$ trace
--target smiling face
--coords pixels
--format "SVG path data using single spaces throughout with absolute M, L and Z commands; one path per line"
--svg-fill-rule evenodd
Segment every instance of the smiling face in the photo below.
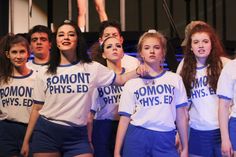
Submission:
M 204 32 L 200 32 L 198 33 L 194 33 L 191 37 L 191 50 L 192 50 L 194 54 L 197 59 L 207 59 L 207 58 L 211 52 L 212 46 L 211 40 L 208 34 Z
M 104 42 L 103 51 L 103 58 L 104 58 L 112 62 L 117 62 L 121 61 L 122 58 L 124 54 L 121 42 L 116 38 L 113 37 L 108 39 Z
M 148 37 L 143 40 L 143 41 L 140 53 L 140 56 L 143 58 L 144 62 L 150 65 L 152 64 L 156 64 L 160 65 L 163 62 L 165 54 L 164 51 L 163 47 L 160 41 L 158 38 L 152 37 Z
M 64 52 L 68 51 L 72 52 L 70 51 L 76 51 L 77 44 L 78 38 L 76 33 L 74 27 L 70 26 L 72 25 L 66 25 L 66 24 L 59 27 L 56 37 L 57 48 L 58 47 L 60 51 Z
M 14 67 L 19 68 L 19 67 L 23 67 L 25 66 L 29 56 L 29 52 L 28 52 L 26 47 L 21 43 L 16 43 L 18 44 L 13 44 L 9 50 L 6 54 L 7 58 L 9 58 L 10 62 L 12 63 Z

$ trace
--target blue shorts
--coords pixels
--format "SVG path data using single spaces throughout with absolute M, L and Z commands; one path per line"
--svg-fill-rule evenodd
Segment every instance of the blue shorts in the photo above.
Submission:
M 204 131 L 196 130 L 192 128 L 190 128 L 189 147 L 189 154 L 194 155 L 202 156 L 207 157 L 221 157 L 221 138 L 220 129 L 212 130 L 208 131 Z
M 179 155 L 177 152 L 175 145 L 175 131 L 163 132 L 155 131 L 135 126 L 130 124 L 128 127 L 125 137 L 124 142 L 122 154 L 122 157 L 179 157 Z
M 92 153 L 92 150 L 88 141 L 87 128 L 86 126 L 80 127 L 75 127 L 62 125 L 48 121 L 40 116 L 37 122 L 33 133 L 32 142 L 32 152 L 35 153 L 50 153 L 57 152 L 61 153 L 64 157 L 69 157 L 88 153 Z
M 97 157 L 113 157 L 114 155 L 114 151 L 116 135 L 117 130 L 118 126 L 118 121 L 110 120 L 94 120 L 93 125 L 93 132 L 92 141 L 94 148 L 94 156 Z
M 236 151 L 236 118 L 235 117 L 231 117 L 229 121 L 229 134 L 231 143 L 234 151 Z
M 27 128 L 27 124 L 15 122 L 7 120 L 0 120 L 0 155 L 1 157 L 12 156 L 19 156 L 23 142 L 25 134 Z

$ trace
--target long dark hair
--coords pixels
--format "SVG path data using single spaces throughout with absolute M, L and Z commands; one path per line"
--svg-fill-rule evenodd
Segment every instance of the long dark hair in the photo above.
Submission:
M 12 76 L 13 76 L 13 65 L 10 60 L 7 56 L 7 54 L 10 50 L 13 45 L 21 43 L 24 47 L 26 47 L 28 53 L 30 53 L 29 48 L 29 44 L 26 38 L 21 35 L 7 34 L 1 39 L 0 44 L 0 64 L 1 68 L 0 73 L 0 84 L 7 84 Z
M 69 25 L 73 27 L 74 28 L 77 35 L 78 40 L 77 41 L 77 46 L 76 50 L 77 62 L 79 62 L 79 61 L 83 63 L 89 63 L 92 61 L 87 53 L 87 45 L 84 38 L 82 33 L 81 31 L 75 22 L 69 20 L 65 20 L 62 24 L 60 24 L 56 31 L 55 35 L 53 39 L 52 46 L 52 50 L 50 54 L 49 65 L 47 72 L 47 73 L 52 74 L 56 74 L 57 72 L 57 67 L 59 66 L 61 59 L 60 55 L 60 51 L 57 46 L 56 42 L 56 38 L 58 31 L 59 28 L 64 25 Z
M 220 56 L 224 56 L 225 52 L 221 42 L 219 38 L 212 27 L 210 25 L 206 24 L 197 24 L 190 32 L 189 39 L 187 43 L 185 52 L 184 57 L 184 63 L 181 71 L 180 74 L 183 78 L 183 81 L 186 88 L 187 94 L 190 98 L 191 84 L 195 85 L 194 84 L 194 82 L 196 74 L 197 62 L 194 54 L 191 49 L 191 45 L 192 41 L 191 36 L 196 33 L 201 33 L 203 32 L 208 34 L 210 38 L 212 47 L 212 49 L 208 57 L 207 58 L 205 65 L 207 65 L 207 70 L 208 82 L 210 86 L 211 87 L 216 91 L 218 79 L 221 71 L 223 67 L 222 60 L 221 62 Z

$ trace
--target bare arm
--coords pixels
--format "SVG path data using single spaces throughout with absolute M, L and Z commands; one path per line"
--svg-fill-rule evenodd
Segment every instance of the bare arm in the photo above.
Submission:
M 117 133 L 116 138 L 116 142 L 115 146 L 114 157 L 120 157 L 121 155 L 120 156 L 122 145 L 123 145 L 124 137 L 126 133 L 130 120 L 130 118 L 129 117 L 121 116 L 119 122 Z
M 130 80 L 128 79 L 136 78 L 140 76 L 147 76 L 148 74 L 148 67 L 143 64 L 141 64 L 137 69 L 127 73 L 121 75 L 117 75 L 115 80 L 115 84 L 118 85 L 124 85 L 126 81 Z
M 176 113 L 177 111 L 176 116 L 176 123 L 180 139 L 182 148 L 181 153 L 180 151 L 181 157 L 187 157 L 188 155 L 188 120 L 186 112 L 187 112 L 187 108 L 185 107 L 179 107 L 181 108 L 177 108 Z
M 231 101 L 230 100 L 220 99 L 219 100 L 219 112 L 218 110 L 219 118 L 219 122 L 221 134 L 222 144 L 222 152 L 223 154 L 228 156 L 232 156 L 233 152 L 232 146 L 230 140 L 228 128 L 229 114 L 229 109 Z
M 25 157 L 27 157 L 29 152 L 29 142 L 34 129 L 34 128 L 39 116 L 39 109 L 40 111 L 43 105 L 39 104 L 33 104 L 33 105 L 29 121 L 28 125 L 24 139 L 21 151 L 21 154 Z
M 94 115 L 91 111 L 88 116 L 88 121 L 87 125 L 88 133 L 88 139 L 91 146 L 93 147 L 92 144 L 92 139 L 93 125 L 93 123 Z

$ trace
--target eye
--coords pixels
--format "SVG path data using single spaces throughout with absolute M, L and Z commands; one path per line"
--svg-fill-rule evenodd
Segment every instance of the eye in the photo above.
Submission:
M 65 36 L 63 35 L 65 34 L 59 34 L 56 36 L 61 37 Z
M 106 48 L 108 49 L 112 48 L 112 45 L 107 45 Z
M 43 37 L 41 38 L 40 39 L 40 40 L 46 42 L 44 41 L 48 41 L 48 39 Z
M 151 47 L 149 46 L 147 46 L 147 45 L 143 47 L 145 49 L 143 50 L 147 50 Z
M 118 48 L 121 48 L 123 46 L 120 44 L 116 44 L 117 49 Z
M 76 36 L 75 35 L 75 33 L 69 33 L 68 35 L 72 37 Z
M 37 38 L 33 38 L 32 37 L 31 42 L 35 42 L 39 39 Z
M 154 46 L 155 49 L 159 49 L 162 48 L 158 45 Z

